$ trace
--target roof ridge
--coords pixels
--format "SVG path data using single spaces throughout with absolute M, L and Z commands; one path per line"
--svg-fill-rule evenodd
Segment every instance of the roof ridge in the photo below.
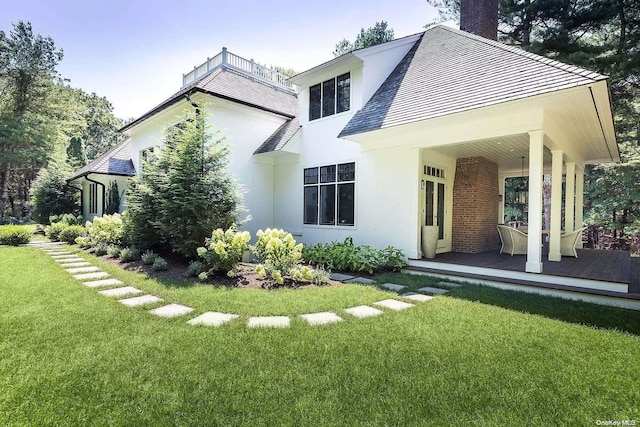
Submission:
M 440 24 L 429 28 L 425 32 L 435 28 L 440 28 L 445 30 L 468 38 L 506 51 L 546 65 L 552 66 L 563 71 L 572 73 L 584 78 L 588 78 L 594 81 L 604 80 L 609 78 L 608 76 L 573 65 L 569 64 L 527 51 L 521 48 L 479 36 L 475 34 Z

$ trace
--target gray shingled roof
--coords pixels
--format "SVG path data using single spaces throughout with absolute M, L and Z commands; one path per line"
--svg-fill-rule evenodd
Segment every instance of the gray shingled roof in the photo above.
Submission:
M 284 122 L 254 153 L 255 154 L 266 153 L 280 150 L 295 134 L 301 127 L 297 117 Z
M 90 163 L 74 172 L 74 174 L 66 181 L 70 181 L 75 179 L 92 173 L 113 175 L 126 176 L 131 176 L 135 175 L 135 169 L 132 162 L 131 157 L 130 139 L 127 139 L 110 149 Z
M 357 112 L 338 136 L 343 137 L 428 119 L 586 84 L 606 79 L 606 76 L 562 63 L 465 32 L 442 26 L 435 26 L 425 32 L 363 108 Z
M 266 111 L 292 118 L 297 115 L 298 110 L 297 97 L 294 91 L 262 80 L 223 65 L 219 69 L 199 80 L 183 88 L 139 118 L 123 127 L 120 131 L 125 131 L 171 105 L 183 99 L 185 95 L 196 92 L 200 92 L 246 105 Z

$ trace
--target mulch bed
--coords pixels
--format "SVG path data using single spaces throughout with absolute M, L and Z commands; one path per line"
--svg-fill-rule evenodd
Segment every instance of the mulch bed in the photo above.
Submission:
M 196 277 L 190 277 L 185 274 L 188 266 L 188 261 L 176 256 L 163 256 L 168 265 L 168 269 L 164 271 L 157 271 L 153 270 L 151 265 L 146 265 L 140 260 L 124 263 L 107 255 L 98 257 L 125 270 L 144 274 L 152 278 L 190 283 L 207 284 L 214 286 L 220 286 L 255 289 L 266 289 L 289 288 L 302 289 L 342 285 L 342 283 L 331 279 L 326 283 L 320 286 L 307 282 L 298 282 L 285 278 L 283 285 L 277 283 L 272 279 L 258 276 L 255 272 L 255 264 L 247 263 L 240 263 L 238 271 L 234 277 L 229 277 L 225 274 L 210 276 L 208 279 L 203 281 Z M 85 249 L 85 252 L 95 255 L 93 249 Z

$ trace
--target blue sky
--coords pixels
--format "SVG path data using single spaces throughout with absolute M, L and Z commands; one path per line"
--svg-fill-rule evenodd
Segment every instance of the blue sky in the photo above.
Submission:
M 256 1 L 212 1 L 190 0 L 184 1 L 67 0 L 9 1 L 2 6 L 0 30 L 9 31 L 12 23 L 21 20 L 31 22 L 35 33 L 51 36 L 66 55 L 59 67 L 60 74 L 71 80 L 72 86 L 107 97 L 114 105 L 115 114 L 121 118 L 138 117 L 165 99 L 180 88 L 182 75 L 220 51 L 223 46 L 238 55 L 268 65 L 279 65 L 301 71 L 333 58 L 332 52 L 336 43 L 344 38 L 353 40 L 361 28 L 367 28 L 382 20 L 386 20 L 397 38 L 422 31 L 424 25 L 436 18 L 437 12 L 423 0 L 353 0 L 325 0 L 321 2 L 280 0 Z

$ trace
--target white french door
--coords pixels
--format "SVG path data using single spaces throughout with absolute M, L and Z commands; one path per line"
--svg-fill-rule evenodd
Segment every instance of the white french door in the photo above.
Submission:
M 423 225 L 430 226 L 438 226 L 439 231 L 438 238 L 438 247 L 444 246 L 445 224 L 445 204 L 446 186 L 444 180 L 430 176 L 426 176 L 424 180 L 424 196 L 425 203 L 423 209 L 423 215 L 424 221 Z

